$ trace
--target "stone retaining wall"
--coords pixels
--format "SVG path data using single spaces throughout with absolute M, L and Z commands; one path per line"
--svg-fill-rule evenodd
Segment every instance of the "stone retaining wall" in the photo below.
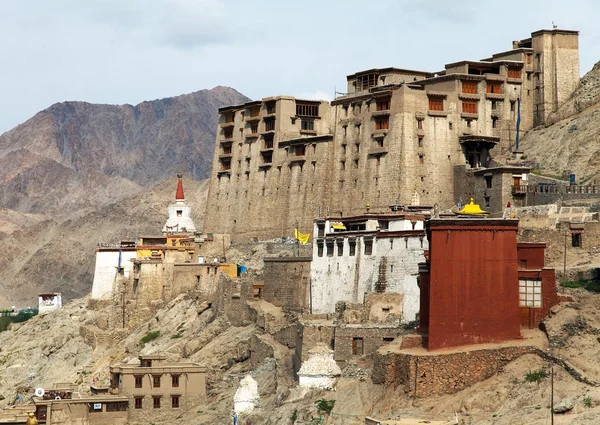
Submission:
M 390 384 L 403 387 L 407 394 L 417 397 L 426 397 L 436 394 L 451 394 L 491 377 L 500 371 L 505 365 L 523 355 L 533 353 L 537 354 L 540 350 L 530 346 L 522 346 L 520 347 L 507 347 L 495 349 L 467 351 L 457 353 L 433 355 L 415 355 L 403 353 L 394 353 L 382 354 L 378 352 L 373 355 L 374 363 L 372 373 L 372 381 L 376 384 Z

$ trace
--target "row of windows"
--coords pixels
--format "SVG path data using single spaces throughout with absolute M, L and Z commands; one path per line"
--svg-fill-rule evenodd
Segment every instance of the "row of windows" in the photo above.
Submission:
M 324 256 L 324 247 L 326 244 L 327 250 L 327 256 L 331 258 L 334 254 L 334 241 L 330 240 L 325 244 L 321 241 L 317 241 L 317 254 L 320 258 Z M 372 255 L 373 245 L 373 239 L 364 239 L 364 255 Z M 356 239 L 349 239 L 348 242 L 349 247 L 348 256 L 356 256 Z M 343 242 L 337 241 L 338 256 L 344 256 L 344 248 Z
M 144 402 L 144 396 L 134 396 L 134 401 L 135 401 L 134 405 L 135 409 L 142 409 Z M 180 408 L 180 395 L 171 395 L 171 408 Z M 157 409 L 161 407 L 161 403 L 162 395 L 152 395 L 153 403 L 153 408 Z
M 161 381 L 162 375 L 152 375 L 152 382 L 154 388 L 161 388 Z M 145 375 L 134 375 L 135 384 L 135 388 L 143 388 L 143 379 Z M 179 382 L 180 374 L 171 374 L 171 386 L 174 388 L 179 387 Z
M 390 110 L 391 101 L 388 97 L 387 99 L 381 99 L 376 101 L 375 108 L 376 111 L 386 111 Z M 362 109 L 360 103 L 356 103 L 353 107 L 353 114 L 360 114 Z M 348 112 L 350 106 L 351 105 L 347 104 L 343 106 L 344 114 L 347 118 Z M 367 102 L 367 113 L 370 109 L 370 103 Z

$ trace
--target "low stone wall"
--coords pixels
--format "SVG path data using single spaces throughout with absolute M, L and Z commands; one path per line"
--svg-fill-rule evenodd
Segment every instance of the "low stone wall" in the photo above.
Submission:
M 416 355 L 404 353 L 393 353 L 383 354 L 376 352 L 373 356 L 372 382 L 376 384 L 385 384 L 403 387 L 406 393 L 415 397 L 426 397 L 436 394 L 451 394 L 491 377 L 500 371 L 505 365 L 523 355 L 540 352 L 537 348 L 529 346 L 521 346 L 469 351 L 448 354 L 430 355 Z

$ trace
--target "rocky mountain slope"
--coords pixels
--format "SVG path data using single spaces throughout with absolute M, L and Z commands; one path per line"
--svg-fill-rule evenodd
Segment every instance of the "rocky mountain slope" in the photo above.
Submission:
M 138 105 L 98 105 L 81 102 L 67 102 L 55 104 L 18 126 L 0 136 L 0 250 L 0 307 L 35 305 L 38 292 L 59 291 L 69 300 L 89 293 L 93 279 L 94 248 L 98 242 L 116 242 L 120 239 L 137 237 L 140 233 L 160 233 L 166 214 L 166 207 L 174 196 L 176 172 L 184 172 L 187 200 L 194 208 L 195 219 L 199 220 L 203 212 L 207 186 L 197 180 L 208 177 L 212 161 L 219 106 L 244 102 L 247 98 L 232 88 L 218 87 L 185 95 L 145 102 Z
M 160 234 L 167 216 L 167 205 L 174 201 L 177 178 L 172 176 L 153 188 L 136 195 L 83 214 L 76 218 L 60 222 L 51 218 L 21 214 L 13 211 L 0 212 L 13 227 L 20 226 L 20 230 L 9 233 L 0 234 L 0 249 L 4 253 L 0 258 L 0 306 L 36 306 L 38 292 L 62 292 L 65 301 L 86 295 L 91 291 L 95 262 L 95 248 L 98 243 L 113 243 L 122 240 L 133 240 L 141 234 Z M 187 203 L 192 207 L 192 216 L 197 227 L 201 228 L 204 205 L 208 189 L 208 180 L 198 181 L 184 179 L 184 189 Z M 23 224 L 26 219 L 28 225 Z
M 501 373 L 454 394 L 414 399 L 397 387 L 373 384 L 369 377 L 370 361 L 368 357 L 358 358 L 344 369 L 336 391 L 308 390 L 300 388 L 292 378 L 292 350 L 277 343 L 255 320 L 233 327 L 225 314 L 219 314 L 203 300 L 183 294 L 160 310 L 155 316 L 128 334 L 105 341 L 91 342 L 84 330 L 96 326 L 99 313 L 89 308 L 87 299 L 78 299 L 61 310 L 36 317 L 23 324 L 13 325 L 11 330 L 0 334 L 0 408 L 10 406 L 19 394 L 25 403 L 29 400 L 35 387 L 48 387 L 55 381 L 80 384 L 80 391 L 86 391 L 92 381 L 100 385 L 108 382 L 108 366 L 119 362 L 134 363 L 139 354 L 165 353 L 171 361 L 193 361 L 208 367 L 208 399 L 177 420 L 186 423 L 230 424 L 234 394 L 240 379 L 248 372 L 257 380 L 261 397 L 258 409 L 248 418 L 252 424 L 286 425 L 315 423 L 313 418 L 318 418 L 315 403 L 318 399 L 336 400 L 332 415 L 323 419 L 325 424 L 364 424 L 364 415 L 379 418 L 410 417 L 451 420 L 457 413 L 460 424 L 513 425 L 548 424 L 550 419 L 550 364 L 536 355 L 526 355 L 508 364 Z M 573 289 L 574 302 L 555 308 L 546 325 L 552 353 L 589 380 L 598 382 L 599 367 L 596 360 L 599 352 L 597 337 L 600 327 L 600 295 Z M 562 367 L 554 365 L 554 402 L 568 398 L 573 404 L 572 411 L 555 417 L 555 424 L 596 424 L 600 418 L 600 387 L 580 382 Z M 549 374 L 537 382 L 526 382 L 526 373 L 543 369 Z M 160 331 L 160 337 L 145 345 L 140 339 L 150 331 Z M 272 352 L 251 349 L 257 341 Z
M 108 204 L 152 186 L 180 171 L 189 178 L 200 179 L 208 177 L 211 165 L 219 106 L 244 102 L 247 98 L 232 88 L 217 87 L 210 90 L 202 90 L 189 94 L 130 105 L 99 105 L 80 102 L 65 102 L 52 105 L 25 122 L 0 136 L 0 207 L 30 213 L 58 215 L 71 217 L 82 208 L 93 208 Z
M 582 79 L 578 87 L 571 98 L 561 106 L 557 112 L 550 117 L 554 124 L 528 132 L 523 138 L 521 146 L 526 155 L 527 159 L 539 164 L 545 174 L 561 176 L 575 173 L 579 183 L 591 183 L 595 180 L 600 182 L 600 131 L 598 130 L 600 122 L 600 61 Z

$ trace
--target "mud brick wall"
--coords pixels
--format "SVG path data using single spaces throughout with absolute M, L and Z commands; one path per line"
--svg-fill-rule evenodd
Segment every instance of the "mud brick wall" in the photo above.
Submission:
M 539 351 L 534 347 L 525 346 L 521 347 L 507 347 L 495 349 L 468 351 L 450 354 L 430 355 L 416 355 L 401 353 L 393 353 L 385 354 L 377 353 L 373 355 L 374 365 L 372 371 L 372 381 L 376 384 L 391 384 L 396 387 L 401 386 L 409 394 L 415 397 L 426 397 L 436 394 L 451 394 L 491 377 L 500 371 L 505 365 L 523 355 Z
M 264 260 L 263 283 L 264 283 L 262 296 L 265 301 L 288 310 L 299 312 L 308 311 L 310 307 L 310 270 L 312 257 L 265 257 Z
M 383 338 L 396 338 L 402 330 L 398 327 L 390 328 L 358 327 L 338 327 L 335 331 L 335 350 L 334 359 L 339 362 L 343 362 L 362 355 L 368 355 L 374 353 L 383 345 L 387 343 Z M 353 342 L 354 338 L 362 338 L 363 348 L 363 353 L 353 354 Z

